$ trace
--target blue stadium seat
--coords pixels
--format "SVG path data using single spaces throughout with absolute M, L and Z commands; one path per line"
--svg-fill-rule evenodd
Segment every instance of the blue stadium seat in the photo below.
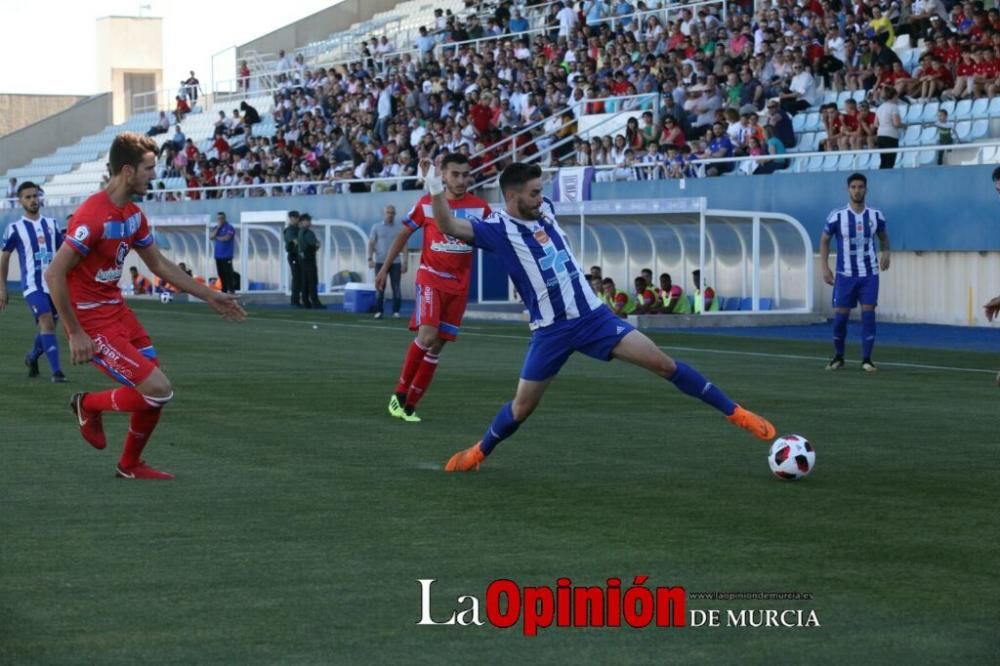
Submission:
M 831 90 L 827 90 L 824 94 L 822 101 L 823 105 L 824 104 L 836 103 L 838 98 L 838 92 Z
M 989 100 L 986 98 L 979 98 L 972 103 L 971 116 L 974 120 L 988 117 L 989 107 Z
M 946 111 L 950 120 L 954 120 L 956 101 L 954 100 L 947 100 L 940 103 L 939 110 L 942 110 Z
M 752 297 L 743 297 L 740 302 L 740 311 L 752 311 Z
M 808 158 L 806 165 L 806 170 L 810 172 L 818 172 L 823 170 L 823 164 L 824 156 L 819 155 Z
M 731 297 L 723 300 L 723 311 L 740 311 L 741 298 L 739 297 Z
M 977 119 L 972 122 L 971 130 L 966 140 L 972 141 L 976 141 L 987 137 L 989 132 L 989 121 L 985 119 Z
M 838 108 L 843 108 L 843 107 L 847 100 L 851 98 L 851 91 L 842 91 L 837 97 L 836 101 Z
M 968 120 L 972 118 L 972 107 L 973 103 L 972 100 L 966 99 L 957 102 L 954 109 L 953 120 Z
M 864 89 L 854 91 L 850 97 L 859 103 L 865 100 L 867 93 Z
M 793 129 L 796 134 L 799 134 L 805 131 L 806 118 L 807 114 L 803 113 L 799 113 L 792 117 L 792 121 Z
M 763 297 L 759 299 L 759 311 L 769 311 L 773 309 L 773 299 Z
M 959 140 L 964 142 L 969 141 L 969 136 L 971 133 L 972 120 L 963 120 L 956 123 L 956 136 Z M 966 102 L 970 100 L 962 100 Z
M 919 144 L 921 130 L 921 126 L 917 124 L 910 124 L 906 129 L 899 143 L 904 146 L 913 146 Z
M 807 114 L 804 128 L 804 131 L 817 131 L 821 127 L 820 116 L 818 112 L 812 112 Z
M 937 119 L 937 113 L 940 107 L 939 102 L 928 102 L 925 106 L 921 118 L 921 122 L 925 123 L 934 123 Z M 999 97 L 997 101 L 1000 101 Z
M 792 149 L 792 152 L 811 152 L 815 150 L 816 146 L 816 137 L 815 133 L 803 133 L 800 137 L 795 148 Z
M 919 140 L 919 145 L 934 145 L 938 143 L 938 128 L 932 125 L 933 126 L 924 127 L 921 132 Z
M 825 171 L 833 171 L 838 169 L 838 164 L 840 157 L 838 154 L 834 153 L 833 154 L 829 154 L 823 157 L 822 170 Z
M 997 162 L 997 146 L 988 146 L 978 150 L 977 160 L 985 164 L 989 164 Z
M 905 114 L 901 114 L 903 122 L 909 125 L 921 122 L 921 118 L 924 110 L 924 103 L 916 103 L 910 104 Z
M 987 113 L 989 117 L 1000 117 L 1000 96 L 991 99 L 989 104 Z

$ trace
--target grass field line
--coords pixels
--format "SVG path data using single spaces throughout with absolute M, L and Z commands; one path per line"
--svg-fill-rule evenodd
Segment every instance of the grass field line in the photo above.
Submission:
M 766 352 L 758 352 L 701 347 L 658 345 L 662 350 L 750 357 L 817 362 L 827 362 L 830 357 Z M 266 321 L 276 321 L 284 324 L 288 323 L 329 327 L 400 332 L 413 335 L 408 329 L 381 324 L 361 323 L 357 324 L 316 320 L 304 320 L 289 316 L 273 315 L 259 319 L 254 319 L 252 323 L 256 325 Z M 995 374 L 997 370 L 989 369 L 897 362 L 879 361 L 878 365 L 883 367 L 950 372 L 987 374 Z M 463 336 L 526 341 L 529 336 L 494 333 L 471 332 L 463 327 Z M 182 315 L 206 318 L 211 315 L 192 312 L 183 312 L 173 311 L 170 316 Z M 857 364 L 851 360 L 847 364 Z

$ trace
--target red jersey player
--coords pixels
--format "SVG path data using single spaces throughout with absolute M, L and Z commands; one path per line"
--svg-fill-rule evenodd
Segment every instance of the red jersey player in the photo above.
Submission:
M 441 233 L 433 221 L 431 197 L 427 194 L 419 199 L 403 222 L 404 226 L 389 248 L 381 270 L 376 277 L 376 289 L 384 289 L 388 268 L 405 246 L 411 234 L 422 227 L 424 234 L 419 268 L 416 274 L 416 306 L 410 322 L 410 330 L 418 331 L 416 339 L 410 344 L 399 381 L 389 403 L 389 414 L 409 422 L 420 422 L 414 410 L 430 383 L 437 366 L 440 352 L 446 341 L 455 341 L 465 311 L 472 266 L 474 248 L 466 242 Z M 492 212 L 484 200 L 466 192 L 471 178 L 468 158 L 458 153 L 444 155 L 441 164 L 447 202 L 458 218 L 472 216 L 481 219 Z
M 67 333 L 73 363 L 92 362 L 106 374 L 125 386 L 116 389 L 74 395 L 70 401 L 85 440 L 99 450 L 107 446 L 101 417 L 104 411 L 130 412 L 129 430 L 116 471 L 118 477 L 133 479 L 172 479 L 173 475 L 151 468 L 141 458 L 141 453 L 159 419 L 161 408 L 174 397 L 170 381 L 160 369 L 152 341 L 131 310 L 124 304 L 119 286 L 126 254 L 134 247 L 149 269 L 160 278 L 205 301 L 225 318 L 237 322 L 246 316 L 235 295 L 217 292 L 199 283 L 159 253 L 145 217 L 131 197 L 144 196 L 155 173 L 157 145 L 151 138 L 127 131 L 114 138 L 109 155 L 111 179 L 107 189 L 89 197 L 74 214 L 65 241 L 45 273 L 53 299 Z

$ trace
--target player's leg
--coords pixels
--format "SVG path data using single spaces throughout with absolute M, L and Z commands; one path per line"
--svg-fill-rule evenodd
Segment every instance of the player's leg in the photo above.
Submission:
M 45 353 L 45 348 L 39 324 L 39 318 L 45 311 L 48 296 L 41 292 L 37 291 L 25 297 L 25 302 L 31 312 L 34 319 L 39 330 L 34 338 L 32 350 L 25 357 L 25 364 L 28 369 L 28 378 L 35 378 L 39 376 L 38 359 Z
M 834 317 L 833 330 L 833 342 L 835 355 L 827 365 L 826 370 L 834 371 L 843 367 L 845 350 L 847 326 L 851 309 L 857 305 L 856 285 L 857 279 L 848 277 L 838 274 L 835 279 L 833 294 Z
M 501 407 L 480 441 L 467 449 L 458 452 L 449 459 L 445 466 L 445 472 L 477 471 L 480 465 L 499 443 L 513 435 L 521 424 L 527 419 L 539 404 L 544 393 L 555 375 L 539 382 L 520 378 L 514 399 Z
M 879 284 L 879 275 L 874 275 L 863 279 L 859 297 L 861 305 L 862 329 L 862 369 L 867 372 L 873 372 L 877 369 L 872 362 L 871 358 L 876 338 L 876 312 Z
M 39 315 L 38 320 L 39 334 L 38 338 L 41 343 L 42 349 L 49 363 L 52 373 L 52 381 L 56 383 L 64 383 L 66 379 L 61 369 L 59 353 L 58 340 L 55 331 L 55 318 L 53 314 L 54 308 L 50 312 L 46 312 Z
M 161 409 L 174 397 L 170 381 L 160 368 L 156 354 L 147 334 L 131 312 L 127 310 L 119 315 L 115 326 L 90 333 L 95 343 L 96 353 L 93 362 L 103 372 L 124 386 L 99 392 L 74 394 L 71 404 L 78 418 L 82 436 L 96 448 L 103 449 L 106 445 L 101 413 L 109 411 L 130 413 L 129 430 L 116 472 L 119 477 L 141 479 L 171 479 L 172 475 L 151 468 L 141 460 L 141 453 L 158 422 Z
M 611 351 L 611 356 L 644 368 L 670 381 L 680 391 L 700 400 L 722 412 L 731 423 L 747 430 L 760 439 L 765 440 L 772 440 L 776 434 L 775 428 L 768 420 L 741 407 L 730 399 L 719 387 L 710 382 L 695 369 L 682 362 L 676 361 L 657 347 L 651 339 L 634 328 L 624 336 Z
M 414 340 L 410 343 L 394 393 L 390 399 L 389 408 L 390 415 L 401 418 L 405 415 L 404 407 L 410 387 L 424 357 L 438 341 L 438 326 L 440 319 L 440 299 L 437 290 L 417 283 L 415 308 L 410 320 L 409 329 L 417 334 Z
M 430 325 L 427 331 L 418 331 L 418 340 L 428 348 L 416 370 L 404 401 L 404 413 L 411 416 L 417 405 L 428 389 L 438 366 L 441 351 L 445 343 L 456 340 L 466 305 L 467 298 L 465 294 L 457 294 L 439 293 L 437 297 L 440 315 L 435 329 L 436 339 L 429 341 Z
M 570 336 L 557 334 L 547 334 L 536 332 L 532 339 L 520 374 L 520 378 L 514 399 L 501 407 L 480 441 L 468 448 L 453 455 L 446 464 L 445 471 L 477 471 L 480 464 L 500 442 L 511 436 L 536 408 L 548 386 L 573 352 Z

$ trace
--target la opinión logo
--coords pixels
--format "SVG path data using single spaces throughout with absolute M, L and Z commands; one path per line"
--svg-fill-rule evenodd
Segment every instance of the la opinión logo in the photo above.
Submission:
M 482 626 L 487 623 L 499 628 L 510 628 L 520 623 L 524 636 L 536 636 L 540 629 L 554 627 L 623 627 L 643 628 L 653 625 L 662 628 L 686 626 L 686 592 L 682 586 L 647 588 L 648 576 L 634 576 L 631 586 L 623 590 L 621 578 L 609 578 L 604 586 L 574 586 L 568 577 L 557 578 L 555 586 L 521 586 L 511 579 L 498 579 L 487 585 L 484 604 L 475 595 L 461 595 L 456 598 L 456 606 L 448 616 L 432 617 L 432 587 L 437 579 L 417 579 L 421 589 L 421 615 L 417 625 L 428 626 Z M 482 607 L 485 611 L 486 622 L 482 617 Z

